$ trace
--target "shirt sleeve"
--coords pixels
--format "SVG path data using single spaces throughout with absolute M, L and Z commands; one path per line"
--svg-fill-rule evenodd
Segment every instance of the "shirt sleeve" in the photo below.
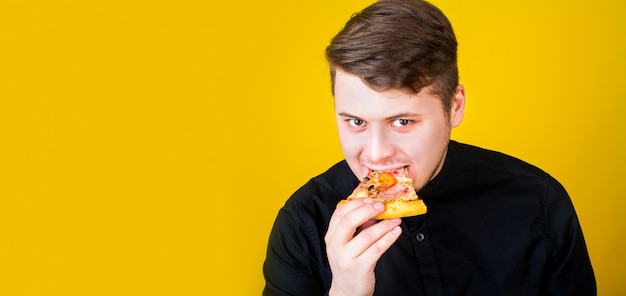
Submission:
M 262 295 L 325 295 L 327 292 L 322 281 L 324 275 L 322 249 L 319 235 L 312 222 L 308 222 L 295 212 L 282 208 L 278 215 L 270 235 L 263 271 L 266 284 Z
M 581 228 L 571 200 L 563 188 L 559 186 L 558 191 L 547 194 L 548 198 L 546 205 L 546 218 L 547 234 L 550 244 L 548 256 L 549 260 L 546 272 L 547 277 L 545 285 L 546 295 L 597 295 L 596 281 Z

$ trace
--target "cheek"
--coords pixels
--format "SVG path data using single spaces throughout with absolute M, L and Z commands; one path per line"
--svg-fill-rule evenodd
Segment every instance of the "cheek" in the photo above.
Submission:
M 339 132 L 339 136 L 342 149 L 342 150 L 346 158 L 349 159 L 354 157 L 358 157 L 358 154 L 360 150 L 359 144 L 357 139 L 353 136 L 348 136 L 347 134 Z
M 360 175 L 363 170 L 360 160 L 360 155 L 361 149 L 359 145 L 354 138 L 350 137 L 341 137 L 340 135 L 341 146 L 344 157 L 348 165 L 353 173 L 359 180 L 365 176 Z
M 427 181 L 420 179 L 428 178 L 437 167 L 440 161 L 443 151 L 445 151 L 450 135 L 450 129 L 445 127 L 445 125 L 432 125 L 427 127 L 425 126 L 421 129 L 405 139 L 402 144 L 402 152 L 412 160 L 413 170 L 411 177 L 423 181 Z

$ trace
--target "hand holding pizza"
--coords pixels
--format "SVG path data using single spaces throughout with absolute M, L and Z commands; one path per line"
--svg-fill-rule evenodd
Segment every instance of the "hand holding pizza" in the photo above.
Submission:
M 333 276 L 329 295 L 372 295 L 374 291 L 375 280 L 374 267 L 384 252 L 397 240 L 401 233 L 400 219 L 390 219 L 374 223 L 373 218 L 383 212 L 385 208 L 381 202 L 376 202 L 370 198 L 358 198 L 344 204 L 336 210 L 331 218 L 328 231 L 325 238 L 327 255 Z
M 388 172 L 370 171 L 354 190 L 352 194 L 338 204 L 337 209 L 331 218 L 328 231 L 325 238 L 328 258 L 333 277 L 329 295 L 373 295 L 375 283 L 374 267 L 380 258 L 398 238 L 401 232 L 400 223 L 400 218 L 423 214 L 427 212 L 426 204 L 417 196 L 406 168 L 401 172 Z

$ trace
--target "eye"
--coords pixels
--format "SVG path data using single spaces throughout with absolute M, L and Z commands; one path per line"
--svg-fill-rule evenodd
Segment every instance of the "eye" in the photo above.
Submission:
M 392 126 L 397 127 L 401 127 L 406 126 L 412 123 L 412 120 L 404 119 L 395 119 L 391 124 Z
M 359 119 L 348 119 L 348 122 L 350 126 L 355 127 L 361 127 L 365 126 L 365 122 L 363 120 Z

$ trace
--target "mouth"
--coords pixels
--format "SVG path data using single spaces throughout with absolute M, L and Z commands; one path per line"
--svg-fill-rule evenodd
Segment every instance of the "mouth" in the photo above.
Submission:
M 371 171 L 385 172 L 389 172 L 393 174 L 395 176 L 403 176 L 408 175 L 408 174 L 410 170 L 410 165 L 394 166 L 380 167 L 364 165 L 368 172 Z M 367 175 L 367 172 L 365 172 L 365 175 Z

